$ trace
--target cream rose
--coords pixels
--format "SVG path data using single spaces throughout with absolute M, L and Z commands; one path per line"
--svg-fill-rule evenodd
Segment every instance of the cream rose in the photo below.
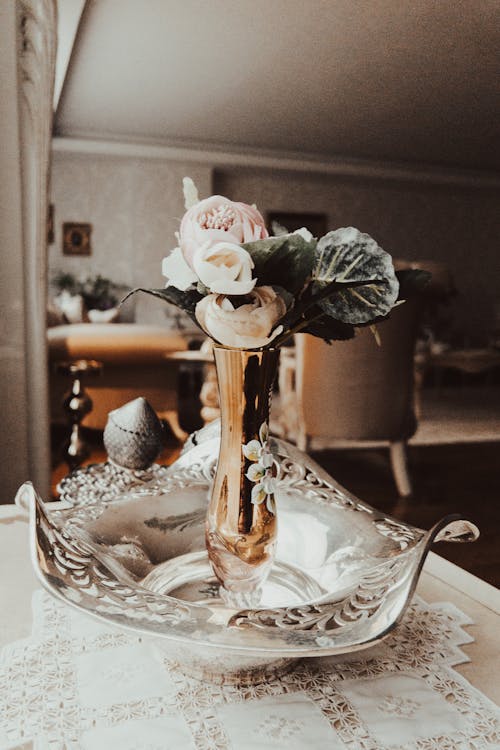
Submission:
M 179 243 L 187 263 L 192 267 L 195 253 L 201 247 L 211 247 L 220 242 L 240 244 L 268 237 L 263 218 L 255 207 L 242 203 L 229 201 L 226 197 L 215 195 L 197 203 L 187 210 L 181 222 L 179 233 Z
M 252 301 L 235 309 L 230 300 L 223 295 L 211 294 L 203 298 L 196 306 L 195 314 L 198 322 L 208 335 L 221 344 L 228 347 L 246 349 L 254 349 L 266 346 L 282 331 L 282 326 L 278 327 L 271 335 L 271 331 L 275 325 L 286 313 L 286 303 L 270 286 L 256 287 L 249 295 Z
M 204 245 L 197 250 L 193 257 L 193 268 L 201 282 L 213 293 L 236 295 L 247 294 L 255 287 L 256 279 L 252 279 L 252 271 L 254 264 L 250 254 L 239 245 L 228 242 L 219 242 L 214 245 Z

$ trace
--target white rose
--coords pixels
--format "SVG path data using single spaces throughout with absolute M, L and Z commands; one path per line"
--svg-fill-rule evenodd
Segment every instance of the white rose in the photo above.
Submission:
M 249 295 L 252 301 L 235 309 L 229 299 L 223 295 L 211 294 L 203 298 L 196 306 L 195 314 L 198 322 L 208 335 L 221 344 L 227 347 L 245 349 L 254 349 L 266 346 L 283 330 L 281 325 L 270 335 L 273 328 L 286 312 L 286 303 L 270 286 L 256 287 Z
M 181 291 L 185 291 L 191 287 L 193 283 L 197 282 L 198 278 L 186 261 L 180 248 L 179 246 L 172 251 L 170 255 L 163 259 L 162 264 L 162 273 L 167 279 L 167 286 L 173 286 Z
M 198 248 L 193 257 L 193 267 L 201 282 L 213 293 L 232 295 L 248 294 L 255 287 L 256 279 L 252 279 L 253 260 L 248 252 L 238 245 L 230 242 L 223 241 L 212 245 L 208 243 Z

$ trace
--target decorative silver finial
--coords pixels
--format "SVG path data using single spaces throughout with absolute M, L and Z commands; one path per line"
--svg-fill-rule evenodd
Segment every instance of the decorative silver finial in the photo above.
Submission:
M 163 428 L 155 412 L 145 398 L 140 397 L 119 408 L 110 412 L 104 432 L 104 444 L 110 460 L 121 467 L 132 470 L 143 470 L 150 466 L 161 451 L 163 439 Z

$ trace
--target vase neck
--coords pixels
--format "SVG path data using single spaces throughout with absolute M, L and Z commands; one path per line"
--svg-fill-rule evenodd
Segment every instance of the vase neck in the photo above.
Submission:
M 272 565 L 276 548 L 277 526 L 274 499 L 275 462 L 271 452 L 268 437 L 268 427 L 271 392 L 277 369 L 280 350 L 249 351 L 214 348 L 219 384 L 221 415 L 221 438 L 219 456 L 207 516 L 206 529 L 207 547 L 212 566 L 228 597 L 243 594 L 258 601 L 260 588 Z
M 279 359 L 279 350 L 250 351 L 225 349 L 215 347 L 214 354 L 218 378 L 222 429 L 222 439 L 229 437 L 233 440 L 237 439 L 243 443 L 254 438 L 264 422 L 268 424 L 272 387 L 276 376 Z

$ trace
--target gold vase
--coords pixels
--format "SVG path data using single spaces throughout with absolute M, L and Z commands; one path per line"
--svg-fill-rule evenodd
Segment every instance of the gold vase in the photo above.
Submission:
M 279 350 L 251 351 L 233 350 L 215 346 L 214 353 L 219 385 L 221 417 L 221 440 L 218 464 L 206 521 L 206 544 L 209 558 L 214 572 L 221 585 L 220 594 L 227 604 L 235 606 L 254 606 L 260 599 L 262 587 L 274 560 L 277 530 L 276 510 L 274 500 L 274 485 L 278 467 L 272 454 L 268 437 L 268 427 L 272 388 L 279 362 Z

